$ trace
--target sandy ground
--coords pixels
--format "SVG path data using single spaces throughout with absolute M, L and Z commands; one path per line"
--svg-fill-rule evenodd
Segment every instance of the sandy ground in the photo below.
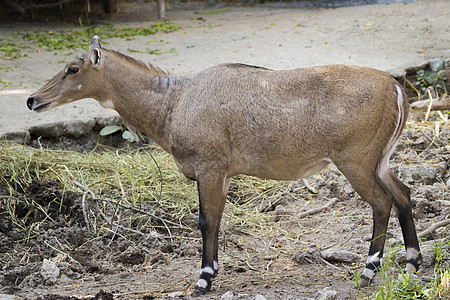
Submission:
M 238 62 L 278 69 L 284 69 L 329 64 L 346 64 L 367 66 L 383 70 L 397 76 L 402 74 L 407 67 L 416 66 L 432 58 L 450 58 L 450 7 L 447 0 L 432 0 L 406 4 L 374 5 L 328 9 L 275 8 L 266 6 L 246 7 L 230 7 L 227 11 L 213 15 L 198 14 L 198 10 L 169 10 L 166 18 L 181 26 L 180 30 L 170 33 L 159 33 L 153 36 L 137 37 L 130 40 L 120 39 L 107 40 L 106 46 L 155 65 L 172 73 L 181 73 L 224 62 Z M 80 49 L 68 57 L 61 53 L 29 48 L 29 57 L 12 60 L 0 59 L 0 82 L 9 82 L 8 86 L 0 83 L 0 136 L 13 132 L 26 133 L 30 127 L 51 123 L 76 121 L 87 122 L 95 117 L 108 117 L 116 115 L 114 111 L 104 109 L 92 99 L 81 101 L 39 114 L 29 111 L 25 104 L 27 97 L 60 70 L 68 59 L 77 54 L 81 54 L 86 50 Z M 152 7 L 148 5 L 123 7 L 120 13 L 109 20 L 104 21 L 119 25 L 150 24 L 157 21 Z M 56 30 L 69 27 L 65 25 L 52 24 L 18 23 L 1 24 L 0 38 L 9 37 L 14 31 L 35 28 L 42 30 Z M 176 53 L 166 53 L 159 56 L 133 52 L 128 49 L 146 52 L 148 48 L 162 50 L 175 49 Z

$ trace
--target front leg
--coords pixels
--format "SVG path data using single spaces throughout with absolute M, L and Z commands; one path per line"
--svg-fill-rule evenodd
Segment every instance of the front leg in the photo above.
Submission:
M 225 175 L 213 174 L 208 173 L 201 176 L 197 176 L 197 183 L 198 187 L 200 208 L 199 217 L 199 227 L 202 233 L 203 244 L 202 263 L 201 267 L 200 278 L 196 284 L 195 289 L 203 293 L 209 291 L 211 287 L 212 278 L 217 274 L 218 268 L 218 239 L 220 224 L 224 207 L 226 201 L 226 197 L 231 178 L 227 178 Z

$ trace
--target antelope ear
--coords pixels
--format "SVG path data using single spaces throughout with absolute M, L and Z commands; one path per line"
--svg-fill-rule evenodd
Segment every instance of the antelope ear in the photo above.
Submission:
M 90 55 L 91 61 L 93 65 L 98 66 L 101 62 L 101 52 L 99 48 L 94 48 L 94 49 L 90 51 Z
M 90 53 L 91 57 L 91 60 L 92 64 L 97 65 L 100 63 L 101 63 L 101 53 L 100 48 L 101 50 L 101 45 L 99 41 L 99 37 L 96 35 L 95 35 L 92 40 L 89 46 Z
M 99 37 L 96 35 L 95 35 L 92 40 L 90 44 L 89 49 L 91 51 L 96 48 L 101 48 L 101 43 L 100 45 Z

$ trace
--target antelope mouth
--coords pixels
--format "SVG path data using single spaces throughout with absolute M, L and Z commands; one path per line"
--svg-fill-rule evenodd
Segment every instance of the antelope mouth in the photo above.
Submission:
M 28 109 L 33 110 L 39 112 L 46 110 L 50 106 L 52 102 L 48 101 L 42 102 L 38 101 L 38 98 L 34 96 L 30 96 L 27 100 L 27 105 Z
M 51 104 L 51 102 L 46 102 L 44 103 L 38 104 L 38 105 L 32 108 L 32 110 L 36 111 L 37 112 L 41 112 L 47 109 Z

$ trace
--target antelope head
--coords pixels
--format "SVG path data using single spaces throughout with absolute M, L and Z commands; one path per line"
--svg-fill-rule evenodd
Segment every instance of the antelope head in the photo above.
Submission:
M 85 98 L 93 98 L 98 100 L 97 93 L 99 90 L 99 78 L 101 77 L 102 63 L 101 47 L 98 36 L 95 36 L 90 44 L 88 52 L 81 56 L 75 58 L 66 65 L 66 66 L 41 88 L 30 96 L 27 101 L 27 107 L 31 110 L 39 112 L 45 111 L 63 104 L 68 103 Z

